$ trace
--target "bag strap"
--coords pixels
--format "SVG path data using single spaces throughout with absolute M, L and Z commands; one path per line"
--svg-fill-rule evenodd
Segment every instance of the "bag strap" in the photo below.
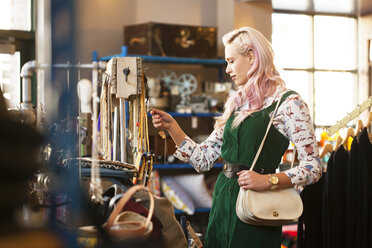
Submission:
M 254 159 L 254 160 L 249 170 L 252 171 L 253 171 L 255 165 L 258 159 L 262 149 L 267 136 L 272 124 L 278 108 L 282 101 L 283 96 L 286 96 L 288 92 L 287 93 L 282 95 L 280 99 L 278 100 L 271 118 L 262 141 Z M 296 149 L 294 149 L 293 160 L 292 158 L 291 168 L 293 167 L 296 151 Z M 275 100 L 275 97 L 274 98 Z
M 131 197 L 135 192 L 143 189 L 147 189 L 143 186 L 141 185 L 135 185 L 131 187 L 130 187 L 121 198 L 112 212 L 109 217 L 105 225 L 106 229 L 109 230 L 112 226 L 118 214 L 122 211 L 124 207 Z M 153 215 L 154 209 L 154 199 L 152 194 L 147 190 L 148 194 L 149 194 L 150 204 L 148 215 L 145 223 L 143 226 L 144 229 L 146 229 L 150 222 Z
M 281 99 L 278 100 L 280 100 L 280 104 L 283 103 L 286 98 L 291 95 L 296 94 L 294 95 L 299 95 L 296 91 L 290 90 L 288 91 L 282 95 Z M 276 102 L 272 103 L 270 106 L 269 105 L 266 109 L 268 113 L 272 112 L 274 110 Z

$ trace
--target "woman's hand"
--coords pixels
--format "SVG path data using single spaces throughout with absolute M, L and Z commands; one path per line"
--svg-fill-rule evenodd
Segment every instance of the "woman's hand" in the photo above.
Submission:
M 156 128 L 162 131 L 163 130 L 167 131 L 170 135 L 178 148 L 179 148 L 185 139 L 185 135 L 186 136 L 182 129 L 180 128 L 177 122 L 172 116 L 165 112 L 157 109 L 153 109 L 149 112 L 152 114 L 152 122 L 155 128 Z
M 268 180 L 268 175 L 263 175 L 253 171 L 245 170 L 240 171 L 236 174 L 239 176 L 238 181 L 239 186 L 245 190 L 249 189 L 257 191 L 262 191 L 270 188 L 272 186 L 271 185 Z
M 155 128 L 159 129 L 160 130 L 164 130 L 168 131 L 171 127 L 172 123 L 175 122 L 175 121 L 172 116 L 165 112 L 157 109 L 153 109 L 149 112 L 152 114 L 152 122 Z

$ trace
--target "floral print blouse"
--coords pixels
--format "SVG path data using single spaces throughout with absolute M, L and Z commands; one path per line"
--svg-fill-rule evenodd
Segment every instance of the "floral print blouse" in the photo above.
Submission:
M 283 172 L 289 177 L 297 191 L 302 191 L 305 186 L 316 182 L 322 176 L 322 167 L 319 157 L 319 153 L 309 110 L 306 104 L 299 95 L 293 94 L 286 98 L 278 108 L 273 124 L 277 129 L 281 133 L 294 143 L 298 154 L 299 165 Z M 199 145 L 187 136 L 181 145 L 176 151 L 174 155 L 179 159 L 190 164 L 199 172 L 209 171 L 213 166 L 216 160 L 220 157 L 224 128 L 214 130 L 206 140 Z M 290 90 L 278 87 L 276 92 L 281 92 L 264 100 L 263 108 L 270 106 L 274 101 L 279 100 L 280 96 Z M 249 109 L 249 103 L 245 103 L 240 109 Z

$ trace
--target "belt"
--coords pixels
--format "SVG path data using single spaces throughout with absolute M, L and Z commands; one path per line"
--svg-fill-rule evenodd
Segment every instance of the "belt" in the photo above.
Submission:
M 238 177 L 236 173 L 242 170 L 247 170 L 251 169 L 246 165 L 242 164 L 231 164 L 225 161 L 224 160 L 222 171 L 225 175 L 226 177 L 231 178 L 236 178 Z M 275 173 L 276 169 L 277 168 L 254 168 L 253 171 L 254 171 L 261 174 L 268 174 Z

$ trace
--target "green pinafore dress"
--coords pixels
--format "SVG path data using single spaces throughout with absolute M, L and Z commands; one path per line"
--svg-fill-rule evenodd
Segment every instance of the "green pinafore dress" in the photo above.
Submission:
M 213 202 L 209 217 L 208 227 L 206 235 L 204 247 L 209 248 L 281 248 L 281 227 L 257 226 L 247 224 L 243 222 L 237 217 L 235 208 L 237 197 L 240 187 L 237 182 L 237 178 L 227 178 L 222 171 L 218 177 L 213 195 Z M 221 148 L 221 155 L 224 160 L 232 164 L 245 164 L 249 169 L 264 136 L 268 125 L 270 121 L 269 113 L 273 111 L 277 102 L 274 102 L 272 105 L 255 113 L 248 117 L 235 129 L 230 129 L 234 118 L 234 114 L 230 117 L 225 126 L 223 137 L 223 144 Z M 290 141 L 272 125 L 270 129 L 263 148 L 254 169 L 263 168 L 277 168 L 285 151 L 288 147 Z M 281 103 L 288 96 L 296 92 L 288 91 L 281 99 Z

